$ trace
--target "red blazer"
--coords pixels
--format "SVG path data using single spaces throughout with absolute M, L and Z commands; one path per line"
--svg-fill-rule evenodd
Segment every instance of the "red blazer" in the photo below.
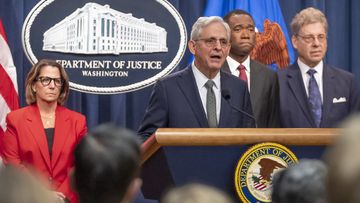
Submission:
M 70 184 L 69 171 L 73 168 L 74 164 L 73 150 L 87 131 L 85 116 L 59 105 L 56 110 L 56 115 L 53 146 L 52 151 L 52 156 L 50 157 L 47 140 L 37 105 L 35 104 L 19 109 L 8 114 L 6 119 L 7 123 L 7 129 L 2 140 L 2 153 L 5 164 L 17 165 L 21 167 L 25 167 L 29 166 L 37 171 L 47 179 L 55 191 L 61 192 L 73 203 L 77 202 L 77 195 L 70 189 Z

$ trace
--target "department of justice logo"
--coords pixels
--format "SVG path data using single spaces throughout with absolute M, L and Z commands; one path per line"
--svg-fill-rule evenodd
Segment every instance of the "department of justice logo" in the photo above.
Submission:
M 242 202 L 256 202 L 260 203 L 271 202 L 272 182 L 272 178 L 275 173 L 285 168 L 298 162 L 296 157 L 289 149 L 282 145 L 274 143 L 262 143 L 254 146 L 247 150 L 238 162 L 235 173 L 235 185 L 237 193 Z
M 30 12 L 24 22 L 22 36 L 24 51 L 30 62 L 34 64 L 40 59 L 45 58 L 54 59 L 63 66 L 69 75 L 71 88 L 82 92 L 101 94 L 112 94 L 133 91 L 151 85 L 158 79 L 170 73 L 179 63 L 186 49 L 187 35 L 185 25 L 179 13 L 167 0 L 90 0 L 41 0 Z

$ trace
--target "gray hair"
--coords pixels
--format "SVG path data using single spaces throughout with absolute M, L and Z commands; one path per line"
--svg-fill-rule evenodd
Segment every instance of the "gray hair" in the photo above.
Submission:
M 326 165 L 322 161 L 313 159 L 303 159 L 297 164 L 289 167 L 275 174 L 273 181 L 273 189 L 272 200 L 273 202 L 288 203 L 307 203 L 326 202 L 326 180 L 328 172 Z
M 212 16 L 208 17 L 199 17 L 192 27 L 190 39 L 193 40 L 198 40 L 203 29 L 210 24 L 216 22 L 222 23 L 224 27 L 226 30 L 228 39 L 230 39 L 230 28 L 229 26 L 221 17 L 217 16 Z
M 304 9 L 296 15 L 293 19 L 291 23 L 291 29 L 293 33 L 293 35 L 298 35 L 301 28 L 306 25 L 316 23 L 321 23 L 324 27 L 327 34 L 328 30 L 328 25 L 327 20 L 324 14 L 324 13 L 319 10 L 312 7 L 311 7 Z

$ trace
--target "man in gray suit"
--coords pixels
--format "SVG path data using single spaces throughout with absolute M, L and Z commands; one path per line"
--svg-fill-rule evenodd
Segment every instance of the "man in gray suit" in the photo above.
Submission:
M 224 70 L 230 72 L 234 75 L 247 82 L 250 93 L 250 97 L 253 110 L 258 127 L 263 128 L 272 128 L 279 127 L 279 92 L 277 76 L 278 75 L 265 65 L 250 59 L 250 54 L 254 47 L 256 42 L 256 37 L 254 21 L 251 15 L 245 11 L 241 10 L 234 10 L 225 15 L 224 20 L 229 24 L 231 31 L 231 47 L 230 52 L 222 68 Z

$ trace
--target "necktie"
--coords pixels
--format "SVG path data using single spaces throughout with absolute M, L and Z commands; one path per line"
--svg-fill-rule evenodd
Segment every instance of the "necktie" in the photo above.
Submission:
M 214 92 L 212 87 L 214 86 L 214 82 L 212 80 L 208 80 L 205 85 L 206 89 L 207 89 L 206 106 L 207 115 L 209 127 L 214 128 L 218 127 L 217 126 L 216 106 L 216 101 Z
M 247 83 L 248 79 L 247 80 L 246 69 L 244 65 L 240 64 L 237 69 L 238 69 L 240 73 L 239 74 L 239 78 Z
M 306 72 L 310 75 L 310 77 L 308 89 L 309 95 L 308 99 L 313 116 L 316 126 L 319 127 L 320 125 L 322 114 L 322 107 L 321 96 L 318 85 L 315 79 L 314 75 L 316 72 L 316 70 L 311 69 Z

